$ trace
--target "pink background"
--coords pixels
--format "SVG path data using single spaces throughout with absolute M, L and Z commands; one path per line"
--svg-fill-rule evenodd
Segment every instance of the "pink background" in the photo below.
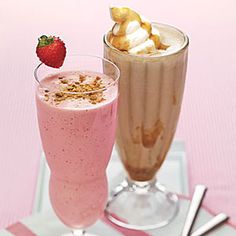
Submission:
M 51 34 L 60 36 L 66 43 L 69 52 L 88 53 L 102 55 L 102 35 L 111 27 L 112 23 L 109 17 L 108 6 L 112 4 L 127 4 L 152 20 L 175 25 L 187 33 L 191 40 L 190 49 L 188 75 L 182 113 L 176 138 L 186 141 L 191 191 L 196 183 L 205 183 L 209 188 L 205 204 L 215 212 L 224 211 L 229 214 L 236 224 L 236 207 L 235 203 L 236 195 L 236 131 L 235 127 L 236 117 L 236 82 L 235 78 L 236 72 L 235 58 L 236 48 L 236 34 L 235 30 L 236 20 L 236 0 L 230 0 L 219 1 L 213 0 L 203 0 L 193 1 L 185 0 L 173 1 L 169 0 L 161 1 L 152 0 L 140 1 L 120 1 L 64 0 L 37 1 L 23 0 L 19 1 L 1 0 L 0 5 L 0 103 L 1 108 L 0 127 L 0 228 L 8 225 L 21 218 L 30 214 L 33 202 L 40 152 L 40 143 L 37 128 L 34 100 L 33 77 L 33 70 L 38 62 L 34 52 L 38 37 L 43 34 Z

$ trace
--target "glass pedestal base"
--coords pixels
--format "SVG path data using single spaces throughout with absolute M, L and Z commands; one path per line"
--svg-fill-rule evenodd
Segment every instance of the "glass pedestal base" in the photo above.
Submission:
M 96 236 L 98 235 L 91 234 L 84 231 L 75 231 L 67 234 L 61 235 L 64 236 Z
M 83 234 L 78 236 L 99 236 L 97 235 L 86 233 Z M 62 235 L 63 236 L 77 236 L 77 235 L 73 233 L 71 233 Z
M 155 229 L 167 225 L 177 214 L 179 206 L 178 202 L 178 198 L 176 194 L 169 192 L 161 185 L 155 180 L 148 182 L 135 182 L 128 180 L 126 180 L 119 185 L 113 192 L 111 198 L 108 203 L 105 212 L 106 217 L 111 221 L 116 224 L 123 227 L 130 229 L 141 230 L 146 230 Z

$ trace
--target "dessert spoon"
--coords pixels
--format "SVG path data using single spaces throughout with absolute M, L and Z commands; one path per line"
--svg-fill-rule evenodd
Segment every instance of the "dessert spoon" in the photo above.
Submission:
M 208 232 L 212 230 L 216 227 L 218 226 L 227 220 L 228 220 L 229 217 L 225 214 L 223 213 L 221 213 L 217 215 L 210 220 L 199 228 L 194 232 L 190 235 L 193 236 L 201 236 Z
M 201 205 L 203 199 L 205 195 L 207 188 L 206 186 L 202 185 L 197 185 L 195 188 L 193 196 L 189 207 L 188 212 L 186 217 L 184 226 L 182 232 L 181 236 L 189 236 L 194 222 Z

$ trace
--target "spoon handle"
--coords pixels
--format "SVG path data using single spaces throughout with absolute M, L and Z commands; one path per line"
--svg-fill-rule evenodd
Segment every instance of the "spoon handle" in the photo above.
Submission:
M 189 236 L 190 234 L 191 229 L 195 220 L 196 216 L 201 205 L 203 199 L 205 195 L 207 188 L 206 186 L 202 185 L 197 185 L 195 188 L 195 189 L 188 212 L 182 232 L 181 236 Z
M 222 213 L 221 213 L 217 215 L 209 221 L 196 230 L 193 234 L 190 235 L 193 236 L 201 236 L 210 231 L 221 224 L 227 220 L 228 220 L 228 216 L 226 214 Z

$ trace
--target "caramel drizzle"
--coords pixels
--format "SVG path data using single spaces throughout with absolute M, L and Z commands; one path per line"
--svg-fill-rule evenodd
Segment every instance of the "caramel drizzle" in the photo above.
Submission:
M 115 36 L 113 33 L 111 34 L 110 35 L 108 39 L 111 44 L 118 49 L 122 51 L 128 51 L 130 48 L 129 40 L 127 39 L 126 32 L 128 26 L 130 22 L 135 21 L 137 21 L 143 29 L 147 31 L 149 38 L 150 39 L 154 42 L 156 49 L 160 49 L 164 50 L 168 48 L 168 46 L 161 43 L 159 35 L 155 35 L 151 33 L 152 29 L 151 23 L 147 22 L 142 22 L 140 15 L 134 11 L 128 8 L 124 7 L 120 8 L 116 7 L 112 7 L 110 10 L 112 20 L 118 24 L 120 26 L 118 31 Z M 113 32 L 115 25 L 114 25 L 112 29 L 112 32 Z

